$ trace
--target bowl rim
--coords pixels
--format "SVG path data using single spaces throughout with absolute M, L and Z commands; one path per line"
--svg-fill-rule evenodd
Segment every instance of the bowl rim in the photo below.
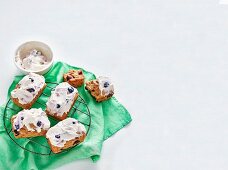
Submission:
M 36 73 L 42 72 L 46 70 L 52 66 L 54 61 L 53 53 L 50 47 L 46 44 L 40 41 L 28 41 L 24 43 L 23 43 L 16 49 L 14 59 L 14 63 L 18 69 L 24 72 L 29 73 L 29 72 Z M 46 65 L 45 66 L 45 67 L 39 70 L 33 71 L 34 70 L 25 69 L 22 67 L 21 66 L 21 65 L 16 62 L 16 57 L 19 55 L 17 55 L 19 50 L 24 46 L 27 44 L 29 44 L 30 43 L 38 43 L 42 44 L 47 47 L 50 52 L 51 59 L 49 63 Z

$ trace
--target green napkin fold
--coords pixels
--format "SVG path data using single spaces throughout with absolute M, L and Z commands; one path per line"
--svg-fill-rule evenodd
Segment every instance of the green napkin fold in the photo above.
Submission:
M 90 130 L 84 142 L 65 153 L 58 154 L 49 156 L 44 156 L 31 153 L 22 149 L 11 140 L 7 134 L 5 130 L 3 122 L 3 118 L 4 106 L 0 107 L 0 169 L 28 170 L 45 169 L 53 169 L 60 166 L 73 161 L 80 159 L 91 158 L 95 162 L 99 160 L 103 142 L 119 130 L 131 122 L 131 117 L 127 110 L 117 101 L 115 97 L 103 102 L 99 103 L 96 102 L 89 92 L 85 90 L 84 86 L 78 88 L 80 96 L 84 99 L 87 104 L 91 114 L 91 125 Z M 63 81 L 63 73 L 65 73 L 71 69 L 81 69 L 81 68 L 71 66 L 67 64 L 60 62 L 56 62 L 50 71 L 44 75 L 46 82 L 55 82 L 59 83 Z M 42 153 L 48 149 L 44 147 L 39 147 L 33 142 L 29 141 L 26 139 L 18 139 L 17 142 L 22 146 L 31 150 L 34 150 Z M 10 96 L 10 92 L 15 88 L 16 84 L 20 81 L 23 76 L 16 76 L 12 84 L 9 89 L 8 94 L 8 99 Z M 91 80 L 96 78 L 95 75 L 82 69 L 85 76 L 85 81 Z M 46 142 L 44 137 L 36 137 L 34 141 L 41 142 Z M 37 101 L 47 101 L 47 97 L 42 95 Z M 14 113 L 11 111 L 7 111 L 9 119 Z M 5 117 L 7 129 L 8 127 L 9 129 L 11 125 Z M 42 107 L 44 110 L 44 107 L 36 103 L 33 107 Z M 14 105 L 12 105 L 13 109 L 19 109 Z M 79 119 L 84 118 L 79 115 Z

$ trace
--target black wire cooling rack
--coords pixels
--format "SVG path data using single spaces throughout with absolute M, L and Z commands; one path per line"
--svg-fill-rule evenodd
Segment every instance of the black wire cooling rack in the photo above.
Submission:
M 13 132 L 12 133 L 11 117 L 23 109 L 15 105 L 11 99 L 9 99 L 4 109 L 3 121 L 6 132 L 10 138 L 18 147 L 34 154 L 42 155 L 47 156 L 54 155 L 56 154 L 52 152 L 50 147 L 45 137 L 43 136 L 27 138 L 18 138 L 20 139 L 15 138 Z M 91 118 L 90 111 L 84 99 L 79 95 L 73 107 L 68 115 L 68 117 L 76 118 L 77 120 L 85 126 L 87 131 L 86 136 L 89 132 L 91 124 Z M 37 100 L 33 106 L 33 108 L 41 108 L 44 110 L 46 107 L 46 103 L 51 94 L 51 91 L 54 90 L 58 83 L 48 82 L 46 82 L 47 85 L 41 95 L 44 100 L 40 100 L 40 98 Z M 59 121 L 50 116 L 48 116 L 49 119 L 51 123 L 51 126 L 53 126 L 59 122 Z M 80 144 L 76 144 L 76 145 L 63 151 L 57 154 L 59 154 L 64 153 L 69 151 L 75 147 Z

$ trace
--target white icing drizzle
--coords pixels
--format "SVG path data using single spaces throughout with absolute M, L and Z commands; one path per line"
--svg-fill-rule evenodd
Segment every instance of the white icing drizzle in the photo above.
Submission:
M 30 51 L 29 54 L 22 59 L 17 59 L 17 61 L 24 69 L 34 71 L 38 71 L 44 68 L 48 64 L 47 57 L 43 55 L 42 55 L 41 51 L 39 51 L 35 49 L 34 49 Z
M 75 96 L 78 92 L 77 89 L 72 86 L 68 83 L 66 82 L 62 82 L 64 83 L 61 83 L 57 86 L 56 87 L 54 91 L 52 91 L 51 95 L 47 103 L 47 111 L 49 111 L 49 113 L 53 115 L 53 114 L 57 113 L 58 116 L 62 116 L 64 112 L 65 113 L 69 111 L 74 101 Z
M 19 88 L 14 89 L 11 93 L 12 98 L 17 98 L 21 104 L 26 104 L 31 102 L 36 96 L 43 87 L 45 83 L 45 80 L 43 76 L 34 73 L 30 73 L 24 77 L 23 78 L 18 84 L 19 86 Z
M 86 133 L 86 130 L 84 125 L 78 122 L 79 121 L 73 118 L 68 118 L 64 120 L 59 122 L 59 123 L 54 126 L 50 128 L 46 134 L 46 138 L 49 139 L 51 144 L 58 147 L 64 147 L 64 146 L 66 142 L 76 138 L 82 137 L 81 136 Z
M 13 116 L 13 118 L 15 118 L 13 122 L 14 129 L 18 131 L 24 126 L 26 127 L 28 131 L 34 131 L 41 132 L 42 128 L 44 130 L 48 130 L 50 127 L 50 122 L 46 114 L 41 108 L 37 109 L 35 108 L 33 108 L 29 110 L 23 110 L 18 113 L 18 114 Z M 33 124 L 33 125 L 31 128 L 31 124 Z
M 114 93 L 114 87 L 111 81 L 108 77 L 103 77 L 101 76 L 97 78 L 97 79 L 99 83 L 99 88 L 101 92 L 101 95 L 106 96 L 110 94 Z

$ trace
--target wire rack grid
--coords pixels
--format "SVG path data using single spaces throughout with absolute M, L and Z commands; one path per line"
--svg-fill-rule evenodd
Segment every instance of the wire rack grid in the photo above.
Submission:
M 55 155 L 48 144 L 46 138 L 41 136 L 37 137 L 24 138 L 16 139 L 12 131 L 11 118 L 12 116 L 16 114 L 23 109 L 15 105 L 11 99 L 9 99 L 4 109 L 3 118 L 4 127 L 9 138 L 19 147 L 31 153 L 46 156 Z M 84 99 L 79 95 L 70 112 L 67 117 L 70 117 L 75 118 L 86 127 L 86 137 L 89 132 L 91 125 L 91 117 L 89 108 Z M 33 106 L 36 106 L 33 108 L 40 108 L 40 107 L 44 109 L 46 106 L 46 102 L 49 97 L 50 97 L 52 89 L 53 91 L 58 84 L 59 83 L 50 82 L 46 82 L 47 85 L 45 89 L 42 93 L 41 96 L 46 99 L 44 100 L 39 100 L 40 98 L 37 100 Z M 49 119 L 51 123 L 51 126 L 53 126 L 59 122 L 59 121 L 50 116 L 48 116 Z M 69 151 L 75 147 L 79 145 L 80 144 L 76 144 L 76 145 L 63 151 L 57 154 L 59 154 L 64 153 Z

